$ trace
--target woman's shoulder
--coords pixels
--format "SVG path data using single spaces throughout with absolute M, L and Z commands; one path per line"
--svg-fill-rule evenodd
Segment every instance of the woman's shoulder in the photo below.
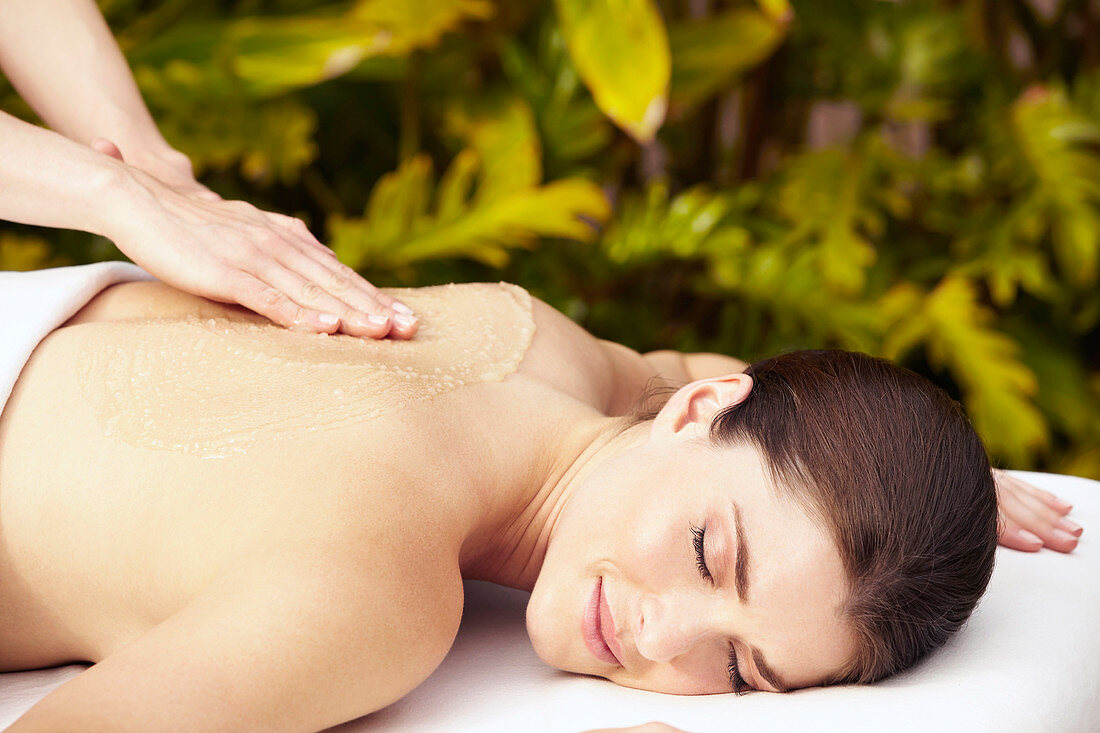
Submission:
M 648 381 L 659 373 L 650 360 L 627 346 L 596 337 L 564 314 L 538 298 L 531 295 L 533 316 L 536 326 L 536 335 L 520 369 L 608 415 L 623 415 L 630 410 L 636 398 L 645 391 Z
M 628 346 L 596 337 L 563 313 L 518 285 L 501 283 L 473 283 L 443 286 L 442 294 L 450 294 L 451 304 L 460 299 L 483 298 L 505 304 L 530 314 L 534 333 L 518 371 L 611 416 L 627 414 L 635 405 L 635 401 L 645 393 L 654 377 L 662 377 L 677 382 L 689 381 L 684 362 L 678 352 L 666 350 L 641 354 Z M 407 299 L 412 290 L 393 293 Z

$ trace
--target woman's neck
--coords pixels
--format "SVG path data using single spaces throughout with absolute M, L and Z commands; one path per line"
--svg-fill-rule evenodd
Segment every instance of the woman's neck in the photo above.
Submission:
M 528 591 L 532 589 L 539 573 L 558 518 L 577 488 L 594 469 L 616 454 L 644 439 L 649 426 L 643 423 L 623 429 L 622 418 L 601 416 L 574 421 L 560 434 L 547 436 L 542 445 L 534 445 L 535 455 L 540 456 L 531 466 L 533 470 L 527 480 L 480 487 L 482 504 L 486 509 L 482 520 L 475 522 L 462 547 L 459 564 L 464 578 L 483 580 Z M 508 475 L 508 470 L 497 475 Z

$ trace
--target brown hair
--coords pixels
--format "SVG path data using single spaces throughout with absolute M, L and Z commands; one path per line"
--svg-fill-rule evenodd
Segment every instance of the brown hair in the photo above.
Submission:
M 960 408 L 945 392 L 917 374 L 869 355 L 839 351 L 802 351 L 762 360 L 745 369 L 755 380 L 747 400 L 720 410 L 710 425 L 710 437 L 717 445 L 752 444 L 760 451 L 777 485 L 789 487 L 793 497 L 829 528 L 849 578 L 849 593 L 842 612 L 857 641 L 857 653 L 832 682 L 872 682 L 907 668 L 940 645 L 963 625 L 985 590 L 992 572 L 997 538 L 996 496 L 990 465 L 982 443 Z

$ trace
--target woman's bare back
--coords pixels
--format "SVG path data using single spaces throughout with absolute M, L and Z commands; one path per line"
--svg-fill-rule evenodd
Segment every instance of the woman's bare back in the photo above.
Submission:
M 461 613 L 460 556 L 464 534 L 484 508 L 476 505 L 479 454 L 514 455 L 517 481 L 538 456 L 526 455 L 532 435 L 584 411 L 620 409 L 629 402 L 622 369 L 641 379 L 652 372 L 634 352 L 599 341 L 513 285 L 468 285 L 402 293 L 425 318 L 414 342 L 379 342 L 285 331 L 236 307 L 218 305 L 155 283 L 134 283 L 110 287 L 41 343 L 25 368 L 0 420 L 0 668 L 25 669 L 77 660 L 106 661 L 78 678 L 95 688 L 94 669 L 108 686 L 179 645 L 188 646 L 199 690 L 212 683 L 208 664 L 234 669 L 255 653 L 318 655 L 312 663 L 274 676 L 298 687 L 318 672 L 366 675 L 379 664 L 392 683 L 338 688 L 328 710 L 361 714 L 404 694 L 434 668 L 449 647 Z M 234 633 L 211 634 L 218 624 L 244 624 Z

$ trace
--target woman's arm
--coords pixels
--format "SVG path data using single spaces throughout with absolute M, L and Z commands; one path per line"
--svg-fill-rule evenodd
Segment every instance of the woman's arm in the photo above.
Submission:
M 15 733 L 35 731 L 292 731 L 321 730 L 382 708 L 408 693 L 434 670 L 445 656 L 457 632 L 462 605 L 462 585 L 457 569 L 450 573 L 430 572 L 413 583 L 382 561 L 353 567 L 343 554 L 286 551 L 285 556 L 245 565 L 216 581 L 198 599 L 132 643 L 57 688 L 31 708 L 9 730 Z
M 21 96 L 51 128 L 74 141 L 89 146 L 100 137 L 113 142 L 127 162 L 170 185 L 200 195 L 217 197 L 194 180 L 190 159 L 167 144 L 146 107 L 129 68 L 111 32 L 93 0 L 5 0 L 0 5 L 0 67 Z
M 733 373 L 742 373 L 749 365 L 746 361 L 720 354 L 703 352 L 681 352 L 673 350 L 659 350 L 639 354 L 651 367 L 655 374 L 677 381 L 690 382 L 699 379 L 722 376 Z

